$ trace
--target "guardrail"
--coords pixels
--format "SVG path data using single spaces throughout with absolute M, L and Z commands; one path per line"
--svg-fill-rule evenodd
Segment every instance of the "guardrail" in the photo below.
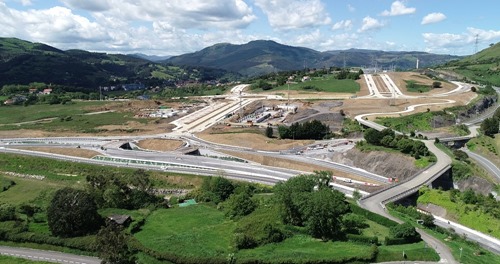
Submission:
M 421 186 L 426 185 L 430 183 L 439 177 L 444 173 L 452 167 L 448 164 L 447 166 L 443 168 L 436 173 L 431 177 L 426 180 L 421 184 L 415 186 L 401 193 L 395 195 L 380 202 L 384 205 L 390 202 L 396 201 L 400 199 L 408 196 L 418 191 L 418 190 Z

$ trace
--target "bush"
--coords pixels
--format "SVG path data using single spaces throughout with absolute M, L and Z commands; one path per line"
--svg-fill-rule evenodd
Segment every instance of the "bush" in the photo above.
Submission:
M 7 221 L 16 220 L 16 209 L 13 205 L 7 204 L 0 204 L 0 221 Z
M 369 211 L 360 207 L 356 205 L 351 204 L 350 207 L 352 212 L 356 214 L 361 215 L 370 220 L 386 227 L 392 227 L 398 225 L 398 223 L 392 220 L 385 217 Z
M 404 223 L 390 228 L 390 235 L 394 238 L 399 238 L 403 239 L 409 243 L 416 242 L 421 240 L 420 234 L 416 232 L 416 229 L 409 223 Z
M 402 238 L 395 238 L 385 237 L 385 241 L 384 244 L 387 245 L 397 245 L 406 244 L 408 243 L 406 239 Z
M 352 234 L 347 234 L 346 236 L 348 240 L 348 241 L 360 243 L 365 244 L 378 244 L 378 237 L 376 236 L 371 237 L 367 236 Z
M 240 249 L 248 249 L 256 247 L 258 245 L 254 238 L 246 234 L 242 233 L 236 233 L 234 236 L 233 241 L 235 248 Z

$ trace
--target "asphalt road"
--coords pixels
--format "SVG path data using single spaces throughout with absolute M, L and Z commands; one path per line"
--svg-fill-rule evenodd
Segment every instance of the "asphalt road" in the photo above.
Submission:
M 461 150 L 462 150 L 472 159 L 479 163 L 481 167 L 482 167 L 489 172 L 488 173 L 495 177 L 498 183 L 499 181 L 500 183 L 500 170 L 496 165 L 486 158 L 478 154 L 471 151 L 466 148 L 462 148 Z
M 430 177 L 439 173 L 449 167 L 451 160 L 449 156 L 437 148 L 432 141 L 428 140 L 424 142 L 430 151 L 436 155 L 437 159 L 436 164 L 416 176 L 410 180 L 394 186 L 391 188 L 373 195 L 359 201 L 361 206 L 371 211 L 389 218 L 397 222 L 401 222 L 401 220 L 395 218 L 388 213 L 385 207 L 386 203 L 397 198 L 400 195 L 406 192 L 416 189 L 426 183 Z M 423 240 L 439 254 L 441 259 L 440 263 L 457 263 L 448 247 L 445 244 L 421 230 L 417 230 L 420 234 Z
M 0 254 L 2 255 L 14 257 L 27 259 L 35 261 L 41 261 L 59 263 L 85 264 L 100 264 L 101 262 L 98 258 L 86 256 L 82 256 L 64 253 L 52 251 L 39 250 L 26 248 L 16 248 L 4 246 L 0 246 Z

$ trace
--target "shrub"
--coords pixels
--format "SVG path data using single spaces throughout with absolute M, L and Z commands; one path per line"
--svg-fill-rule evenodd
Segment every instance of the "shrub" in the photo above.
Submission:
M 352 234 L 347 234 L 346 236 L 349 241 L 354 242 L 365 244 L 378 244 L 378 237 L 376 236 L 371 237 L 367 236 Z
M 420 241 L 421 239 L 420 234 L 416 232 L 416 229 L 409 223 L 404 223 L 390 228 L 390 235 L 394 238 L 398 238 L 403 239 L 409 243 L 414 242 Z
M 356 214 L 361 215 L 365 217 L 370 220 L 375 222 L 386 227 L 390 227 L 398 225 L 398 223 L 392 220 L 385 217 L 369 211 L 360 207 L 356 205 L 351 204 L 350 207 L 352 212 Z

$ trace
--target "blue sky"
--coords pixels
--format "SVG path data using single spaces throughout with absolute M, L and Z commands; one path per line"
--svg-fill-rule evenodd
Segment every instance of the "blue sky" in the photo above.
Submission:
M 475 51 L 477 38 L 479 51 L 500 40 L 500 20 L 498 16 L 499 0 L 470 1 L 466 0 L 254 0 L 0 0 L 0 37 L 15 37 L 31 41 L 49 44 L 61 49 L 84 49 L 94 51 L 114 53 L 143 53 L 151 55 L 176 55 L 196 51 L 211 45 L 223 42 L 240 44 L 259 39 L 273 40 L 283 44 L 306 47 L 322 51 L 355 48 L 386 50 L 412 50 L 455 55 L 469 55 Z

